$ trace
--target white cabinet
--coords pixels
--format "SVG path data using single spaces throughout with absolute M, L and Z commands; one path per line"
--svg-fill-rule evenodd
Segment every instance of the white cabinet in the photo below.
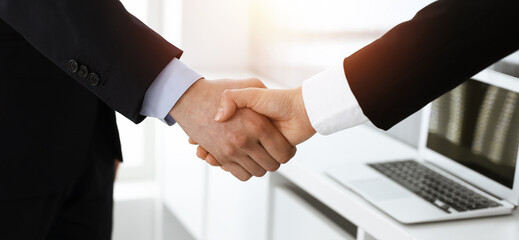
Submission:
M 233 177 L 230 173 L 223 171 L 219 168 L 211 167 L 194 155 L 196 148 L 187 143 L 187 137 L 178 126 L 164 127 L 159 126 L 158 135 L 162 135 L 161 147 L 162 151 L 163 165 L 161 170 L 163 182 L 162 191 L 164 203 L 178 221 L 193 238 L 199 240 L 218 240 L 222 239 L 231 240 L 278 240 L 295 239 L 302 240 L 309 239 L 344 240 L 355 239 L 304 200 L 281 185 L 271 184 L 272 177 L 270 173 L 261 178 L 253 178 L 246 182 L 242 182 Z M 269 204 L 269 193 L 273 194 L 271 199 Z
M 271 240 L 285 240 L 289 239 L 306 240 L 324 239 L 329 240 L 351 240 L 355 239 L 316 209 L 289 189 L 282 186 L 275 186 L 273 190 L 272 203 L 272 214 L 270 226 L 271 228 Z
M 267 198 L 269 182 L 268 174 L 261 178 L 253 178 L 246 182 L 242 182 L 233 177 L 230 173 L 222 171 L 220 168 L 210 168 L 208 176 L 207 227 L 206 240 L 241 240 L 245 239 L 250 240 L 266 240 L 266 220 L 268 215 Z
M 163 200 L 165 205 L 183 226 L 195 239 L 204 240 L 217 240 L 221 239 L 232 240 L 266 240 L 267 196 L 269 183 L 268 175 L 261 178 L 253 178 L 246 182 L 241 182 L 229 173 L 217 168 L 209 166 L 206 162 L 199 159 L 195 156 L 196 147 L 188 144 L 186 134 L 177 126 L 165 127 L 158 131 L 163 137 L 162 144 L 164 164 L 162 171 L 163 187 Z

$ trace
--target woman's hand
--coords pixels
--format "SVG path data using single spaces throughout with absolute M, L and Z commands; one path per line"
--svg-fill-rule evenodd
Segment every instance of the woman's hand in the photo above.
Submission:
M 238 108 L 249 108 L 258 113 L 270 118 L 273 123 L 289 142 L 294 146 L 303 142 L 308 139 L 316 133 L 315 129 L 311 125 L 305 109 L 301 91 L 301 87 L 293 89 L 266 89 L 258 88 L 230 89 L 223 92 L 217 114 L 214 119 L 220 122 L 224 122 L 232 118 Z

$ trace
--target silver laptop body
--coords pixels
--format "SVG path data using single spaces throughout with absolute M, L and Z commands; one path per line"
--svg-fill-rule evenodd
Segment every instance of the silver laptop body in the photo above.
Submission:
M 405 187 L 402 181 L 417 181 L 408 177 L 393 177 L 392 173 L 383 172 L 378 167 L 382 163 L 366 163 L 351 164 L 345 163 L 328 170 L 326 174 L 339 183 L 355 192 L 378 208 L 402 223 L 414 223 L 438 221 L 508 214 L 516 207 L 519 201 L 519 168 L 516 167 L 519 137 L 519 79 L 505 74 L 486 69 L 452 91 L 425 107 L 422 121 L 421 138 L 418 151 L 420 158 L 414 160 L 422 165 L 446 178 L 449 186 L 460 185 L 476 197 L 470 197 L 466 202 L 475 202 L 474 198 L 485 198 L 492 202 L 491 207 L 481 207 L 474 209 L 465 209 L 462 205 L 454 207 L 431 197 L 426 200 L 420 190 L 409 186 Z M 406 159 L 381 159 L 380 162 L 391 160 L 400 161 Z M 421 175 L 419 183 L 425 178 Z M 386 166 L 394 168 L 392 163 Z M 429 186 L 435 186 L 428 182 Z

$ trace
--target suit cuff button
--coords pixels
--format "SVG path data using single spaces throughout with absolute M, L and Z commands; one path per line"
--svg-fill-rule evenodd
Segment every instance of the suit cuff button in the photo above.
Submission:
M 91 73 L 88 75 L 88 79 L 92 87 L 93 86 L 97 86 L 99 84 L 100 80 L 99 76 L 95 73 Z
M 85 65 L 81 65 L 79 68 L 78 72 L 78 76 L 81 78 L 85 79 L 88 75 L 89 71 L 88 73 L 88 69 Z
M 73 60 L 70 60 L 68 64 L 70 72 L 75 73 L 77 72 L 79 67 L 78 68 L 78 64 L 77 61 Z

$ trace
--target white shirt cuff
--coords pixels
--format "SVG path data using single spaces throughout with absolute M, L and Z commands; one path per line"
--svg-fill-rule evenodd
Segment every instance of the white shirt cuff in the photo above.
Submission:
M 368 121 L 351 90 L 346 78 L 342 62 L 341 64 L 335 65 L 324 71 L 319 73 L 305 81 L 302 86 L 302 93 L 305 106 L 311 124 L 317 132 L 323 135 L 327 135 L 332 133 L 359 125 Z
M 175 121 L 169 114 L 170 111 L 187 89 L 194 83 L 202 77 L 202 76 L 190 68 L 177 58 L 174 58 L 161 72 L 147 90 L 141 109 L 140 114 L 146 116 L 157 118 L 169 125 L 173 125 Z

